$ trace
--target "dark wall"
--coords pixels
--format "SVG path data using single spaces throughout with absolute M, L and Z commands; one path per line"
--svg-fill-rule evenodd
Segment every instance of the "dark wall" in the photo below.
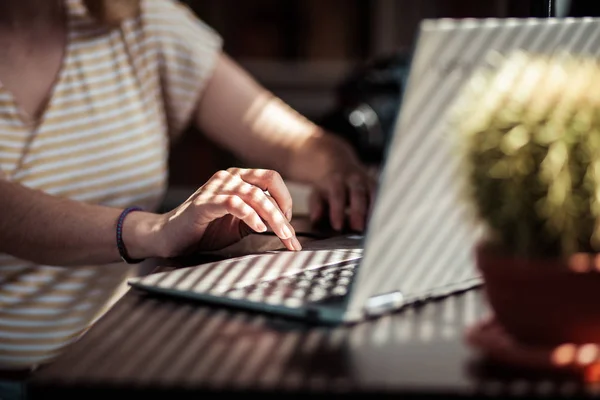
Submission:
M 569 15 L 575 17 L 596 16 L 600 16 L 600 2 L 592 0 L 583 0 L 585 1 L 577 0 L 572 0 L 571 7 Z

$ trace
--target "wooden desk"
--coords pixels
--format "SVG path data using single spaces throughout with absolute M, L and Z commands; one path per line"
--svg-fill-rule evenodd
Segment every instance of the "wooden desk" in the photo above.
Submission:
M 532 377 L 527 381 L 522 374 L 512 374 L 505 370 L 488 371 L 462 342 L 464 329 L 483 315 L 486 309 L 479 289 L 463 293 L 352 327 L 322 328 L 248 312 L 165 298 L 150 297 L 132 290 L 78 342 L 73 345 L 54 363 L 36 373 L 29 385 L 30 398 L 47 397 L 53 393 L 61 397 L 78 397 L 90 394 L 108 395 L 113 393 L 191 396 L 219 392 L 276 394 L 281 393 L 354 393 L 451 396 L 465 397 L 480 394 L 576 394 L 582 389 L 572 380 L 550 380 L 546 377 Z M 269 236 L 249 240 L 273 240 Z

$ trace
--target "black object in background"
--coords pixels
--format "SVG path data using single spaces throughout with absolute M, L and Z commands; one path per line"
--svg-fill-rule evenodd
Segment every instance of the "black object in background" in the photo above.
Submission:
M 600 2 L 593 0 L 571 0 L 570 10 L 568 15 L 572 17 L 584 17 L 588 16 L 591 17 L 595 17 L 600 16 Z
M 370 165 L 380 165 L 383 159 L 385 149 L 391 137 L 400 105 L 401 96 L 408 72 L 408 56 L 399 53 L 391 56 L 377 59 L 359 68 L 347 78 L 342 83 L 337 89 L 337 99 L 335 108 L 316 121 L 326 129 L 340 136 L 350 142 L 357 152 L 362 161 Z
M 570 17 L 596 17 L 600 16 L 600 2 L 591 0 L 571 0 L 567 14 Z M 557 2 L 561 0 L 533 0 L 531 3 L 531 17 L 551 17 L 556 16 Z
M 530 16 L 538 18 L 545 18 L 554 17 L 556 13 L 556 6 L 554 0 L 531 0 L 531 12 Z

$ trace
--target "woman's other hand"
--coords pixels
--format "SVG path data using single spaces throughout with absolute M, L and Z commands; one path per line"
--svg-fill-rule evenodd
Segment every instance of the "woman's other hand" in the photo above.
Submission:
M 310 219 L 314 223 L 326 218 L 334 229 L 340 231 L 347 224 L 351 230 L 362 232 L 366 227 L 374 202 L 376 190 L 376 180 L 363 167 L 356 165 L 349 165 L 327 175 L 313 185 L 309 204 L 310 208 Z
M 313 169 L 311 183 L 313 188 L 309 203 L 311 221 L 315 223 L 321 220 L 327 220 L 333 229 L 340 231 L 346 226 L 352 230 L 361 232 L 365 229 L 374 204 L 377 186 L 376 176 L 370 172 L 357 156 L 355 152 L 346 141 L 331 134 L 324 134 L 314 139 L 312 144 L 306 146 L 310 151 L 300 152 L 302 158 L 298 157 L 298 164 L 310 165 L 312 160 Z M 317 172 L 316 167 L 320 167 Z

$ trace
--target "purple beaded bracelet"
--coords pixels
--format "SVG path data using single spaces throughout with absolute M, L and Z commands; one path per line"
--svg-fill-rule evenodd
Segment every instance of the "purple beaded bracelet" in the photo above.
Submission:
M 116 233 L 117 246 L 121 257 L 124 262 L 128 264 L 136 264 L 145 261 L 142 259 L 131 259 L 128 254 L 124 243 L 122 235 L 123 225 L 125 218 L 128 214 L 134 211 L 144 211 L 139 207 L 129 207 L 122 211 L 119 217 L 117 222 Z

